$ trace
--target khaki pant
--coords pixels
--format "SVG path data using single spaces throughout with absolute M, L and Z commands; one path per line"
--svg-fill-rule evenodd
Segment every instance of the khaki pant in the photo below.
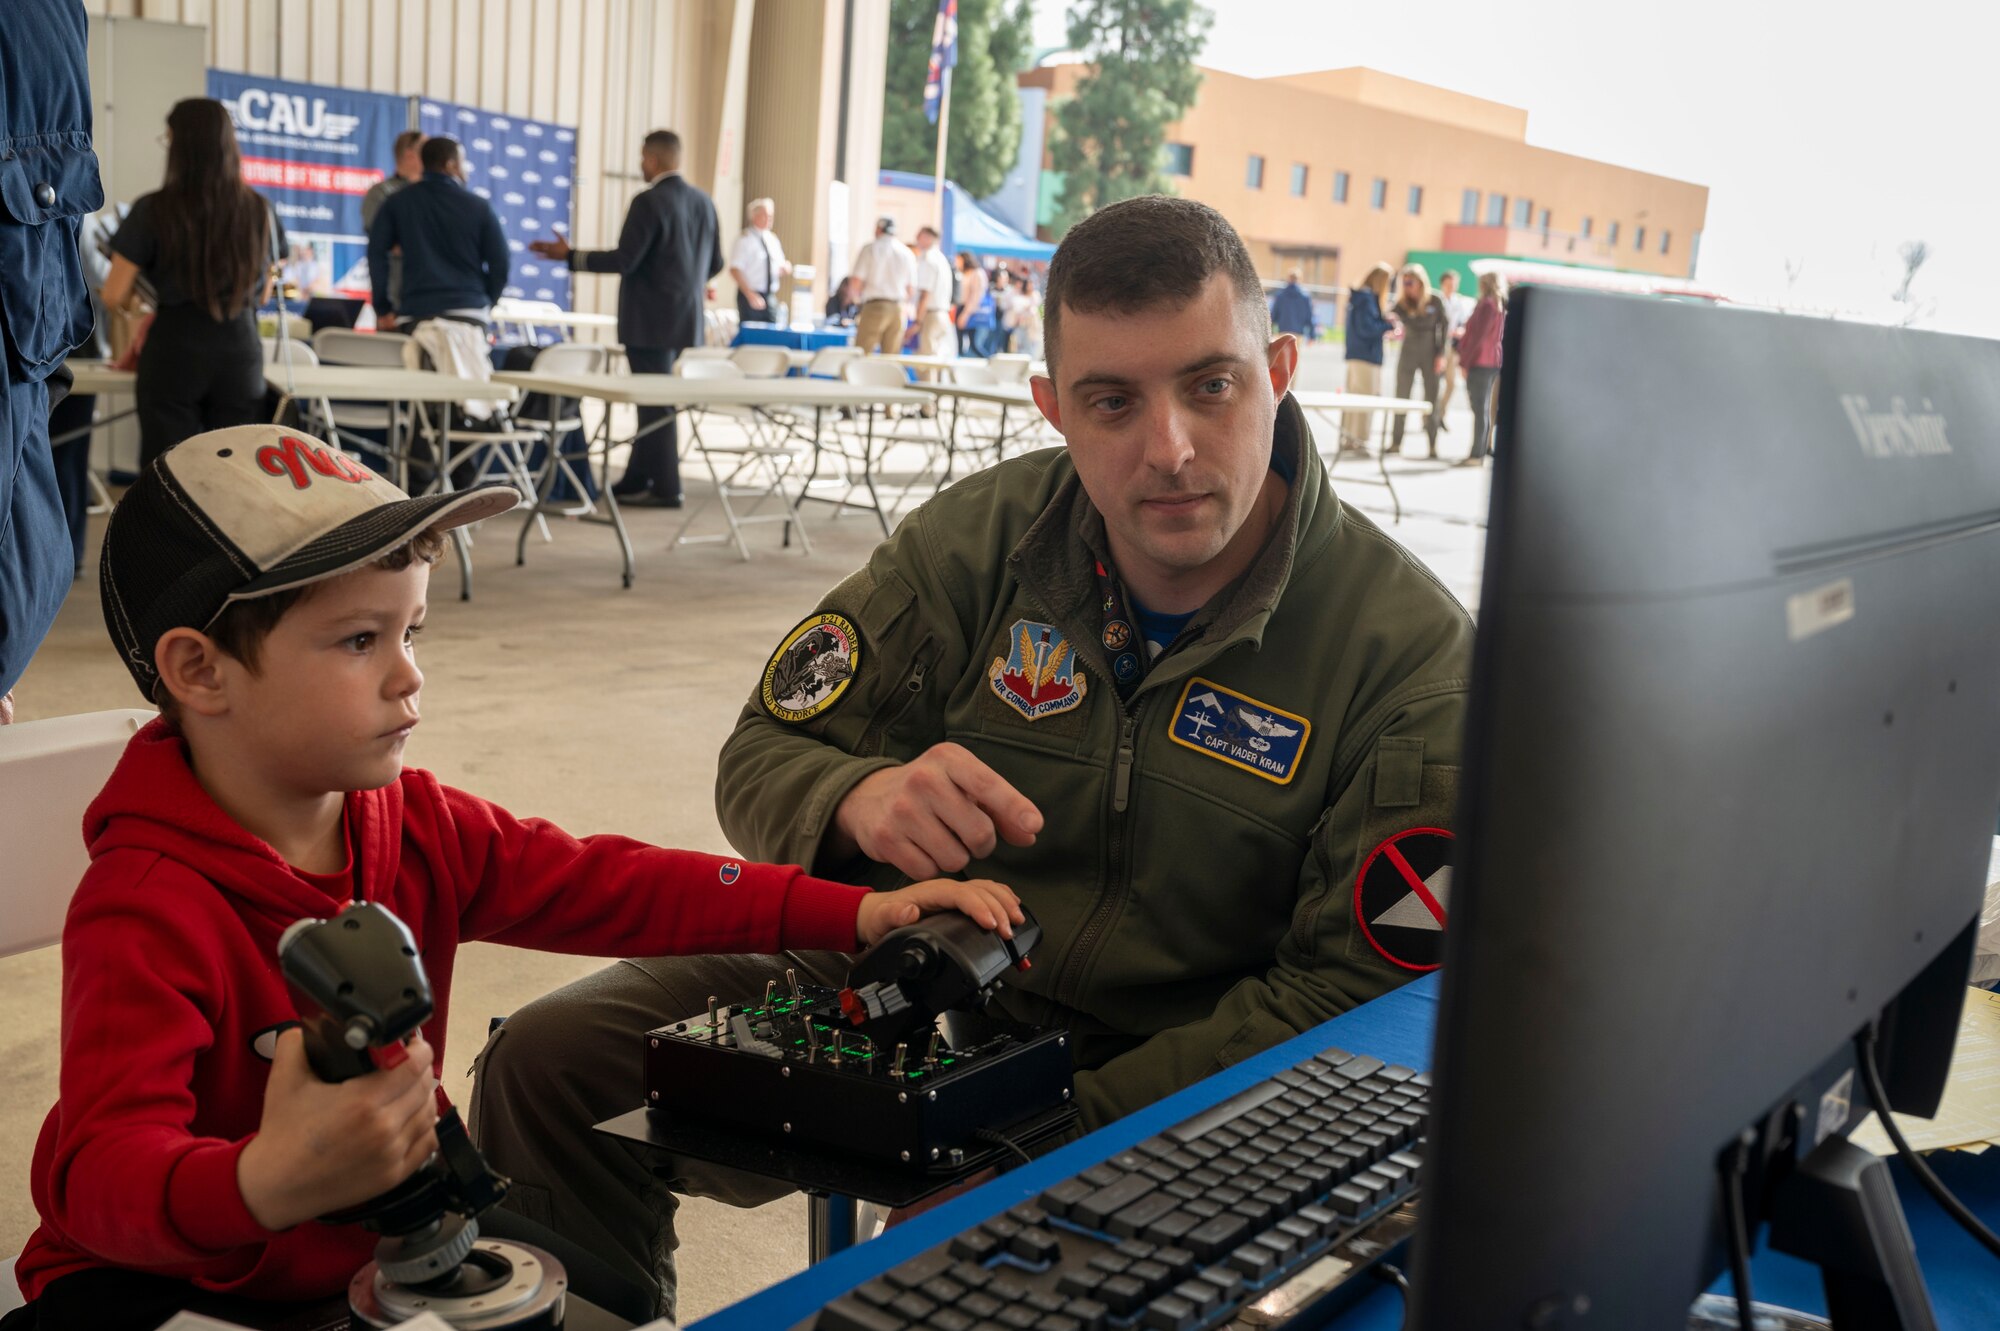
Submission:
M 783 985 L 785 968 L 796 967 L 801 982 L 841 987 L 852 959 L 836 953 L 795 953 L 778 956 L 694 956 L 621 961 L 530 1003 L 509 1016 L 476 1058 L 468 1122 L 475 1141 L 495 1169 L 514 1181 L 503 1205 L 599 1256 L 618 1279 L 656 1292 L 658 1315 L 674 1317 L 677 1296 L 674 1221 L 679 1195 L 711 1197 L 736 1206 L 758 1206 L 792 1191 L 785 1184 L 661 1152 L 592 1131 L 593 1125 L 637 1108 L 643 1101 L 641 1038 L 646 1030 L 705 1011 L 710 994 L 727 1003 L 756 999 L 771 978 Z
M 957 354 L 957 332 L 953 325 L 950 312 L 942 310 L 931 310 L 926 312 L 920 324 L 918 350 L 923 355 L 953 356 Z
M 1346 391 L 1365 395 L 1380 395 L 1383 366 L 1351 359 L 1346 362 Z M 1374 413 L 1370 411 L 1350 411 L 1342 412 L 1341 432 L 1343 448 L 1365 449 L 1370 432 Z
M 864 303 L 858 316 L 855 345 L 865 351 L 878 351 L 884 354 L 900 353 L 904 332 L 904 322 L 901 303 L 890 300 L 872 300 Z

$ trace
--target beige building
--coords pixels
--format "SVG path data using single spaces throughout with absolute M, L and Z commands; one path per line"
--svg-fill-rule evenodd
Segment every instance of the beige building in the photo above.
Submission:
M 1259 80 L 1205 69 L 1196 104 L 1168 133 L 1168 171 L 1180 193 L 1223 211 L 1246 238 L 1265 277 L 1299 266 L 1309 283 L 1333 286 L 1355 282 L 1374 263 L 1446 255 L 1456 265 L 1486 255 L 1543 260 L 1682 277 L 1691 276 L 1706 212 L 1708 188 L 1527 144 L 1527 111 L 1356 66 Z M 1052 100 L 1070 95 L 1088 66 L 1062 63 L 1023 73 L 1021 85 L 1047 89 Z M 1044 160 L 1040 217 L 1051 217 L 1058 186 Z

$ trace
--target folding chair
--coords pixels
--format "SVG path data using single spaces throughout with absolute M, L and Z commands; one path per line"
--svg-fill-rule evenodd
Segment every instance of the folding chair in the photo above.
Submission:
M 886 459 L 889 448 L 899 443 L 917 444 L 924 450 L 924 460 L 897 496 L 895 506 L 900 507 L 931 470 L 941 452 L 949 468 L 949 450 L 935 414 L 928 419 L 919 414 L 899 415 L 895 408 L 867 407 L 864 433 L 862 437 L 860 459 L 864 475 L 872 477 L 879 444 L 879 457 Z M 903 366 L 886 359 L 863 355 L 848 361 L 840 370 L 844 382 L 878 388 L 907 388 L 912 385 Z M 889 423 L 887 431 L 878 435 L 875 425 L 878 410 Z M 904 429 L 914 422 L 914 432 Z
M 865 355 L 862 349 L 850 346 L 820 348 L 806 368 L 807 377 L 840 379 L 844 365 Z
M 730 358 L 747 378 L 786 378 L 790 372 L 790 358 L 786 348 L 770 346 L 743 346 L 732 349 Z
M 988 359 L 987 366 L 994 374 L 998 383 L 1024 382 L 1031 377 L 1032 358 L 1024 354 L 1002 353 Z
M 461 467 L 471 466 L 470 486 L 490 480 L 503 480 L 515 486 L 524 496 L 536 493 L 535 479 L 527 464 L 525 446 L 543 440 L 541 430 L 516 423 L 507 404 L 496 402 L 485 420 L 472 413 L 471 403 L 463 413 L 451 404 L 412 404 L 416 435 L 428 444 L 433 475 L 424 492 L 459 488 L 452 474 Z M 404 368 L 431 372 L 437 368 L 421 344 L 413 338 L 402 346 Z M 481 381 L 491 379 L 491 362 L 483 359 L 476 363 Z M 549 534 L 545 521 L 538 512 L 532 516 L 547 540 Z
M 528 531 L 539 522 L 545 540 L 552 539 L 543 514 L 551 511 L 580 520 L 612 524 L 625 557 L 624 586 L 632 585 L 632 549 L 610 484 L 608 407 L 596 438 L 588 438 L 582 455 L 562 453 L 561 440 L 572 431 L 584 430 L 580 401 L 546 394 L 548 415 L 544 421 L 523 415 L 524 422 L 548 437 L 545 459 L 517 540 L 517 566 L 524 564 Z M 604 373 L 609 363 L 609 349 L 599 344 L 557 343 L 538 350 L 529 372 L 553 375 Z M 585 479 L 593 453 L 602 459 L 598 499 L 593 499 Z M 558 485 L 566 482 L 575 495 L 573 502 L 557 503 L 551 499 Z M 597 513 L 600 501 L 607 512 L 602 516 Z
M 391 469 L 391 478 L 402 488 L 409 489 L 408 464 L 409 413 L 403 403 L 346 403 L 335 412 L 331 404 L 326 404 L 326 420 L 337 445 L 381 458 Z M 312 348 L 320 364 L 400 369 L 405 367 L 404 349 L 410 342 L 408 335 L 390 332 L 362 333 L 347 329 L 325 328 L 314 334 Z M 352 431 L 380 431 L 382 441 Z
M 685 534 L 709 502 L 705 499 L 691 509 L 676 535 L 675 545 L 732 541 L 745 563 L 752 558 L 742 528 L 753 522 L 784 522 L 786 544 L 795 525 L 795 503 L 785 494 L 784 483 L 810 446 L 794 441 L 785 430 L 773 430 L 755 407 L 729 405 L 682 410 L 681 417 L 687 422 L 690 444 L 700 455 L 714 483 L 714 498 L 721 508 L 728 527 L 728 533 L 693 538 Z M 675 375 L 689 379 L 746 379 L 746 375 L 733 359 L 683 358 L 676 362 Z M 712 443 L 702 434 L 701 422 L 718 415 L 746 422 L 746 441 L 741 444 Z M 774 495 L 784 510 L 776 514 L 755 511 Z M 802 525 L 797 527 L 802 555 L 811 555 L 810 540 Z M 734 500 L 747 497 L 752 501 L 748 510 L 739 512 Z M 725 474 L 717 459 L 729 467 Z

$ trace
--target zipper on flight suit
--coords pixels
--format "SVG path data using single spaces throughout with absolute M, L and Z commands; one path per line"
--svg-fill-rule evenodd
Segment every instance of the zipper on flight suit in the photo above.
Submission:
M 874 756 L 879 753 L 888 729 L 901 719 L 923 691 L 928 672 L 937 653 L 934 642 L 926 641 L 917 652 L 902 690 L 883 705 L 869 722 L 856 746 L 856 756 Z
M 1080 932 L 1052 997 L 1058 1002 L 1074 1009 L 1084 971 L 1093 957 L 1110 922 L 1122 905 L 1125 895 L 1126 828 L 1122 816 L 1127 811 L 1135 756 L 1138 712 L 1146 700 L 1143 692 L 1134 702 L 1132 710 L 1122 715 L 1120 736 L 1114 760 L 1110 795 L 1111 831 L 1104 890 Z

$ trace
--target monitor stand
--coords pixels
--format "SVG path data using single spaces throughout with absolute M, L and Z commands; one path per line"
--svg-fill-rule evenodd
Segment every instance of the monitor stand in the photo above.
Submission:
M 1811 1151 L 1774 1190 L 1770 1200 L 1770 1247 L 1819 1265 L 1831 1323 L 1837 1331 L 1936 1331 L 1936 1321 L 1914 1252 L 1913 1241 L 1885 1160 L 1836 1134 Z

